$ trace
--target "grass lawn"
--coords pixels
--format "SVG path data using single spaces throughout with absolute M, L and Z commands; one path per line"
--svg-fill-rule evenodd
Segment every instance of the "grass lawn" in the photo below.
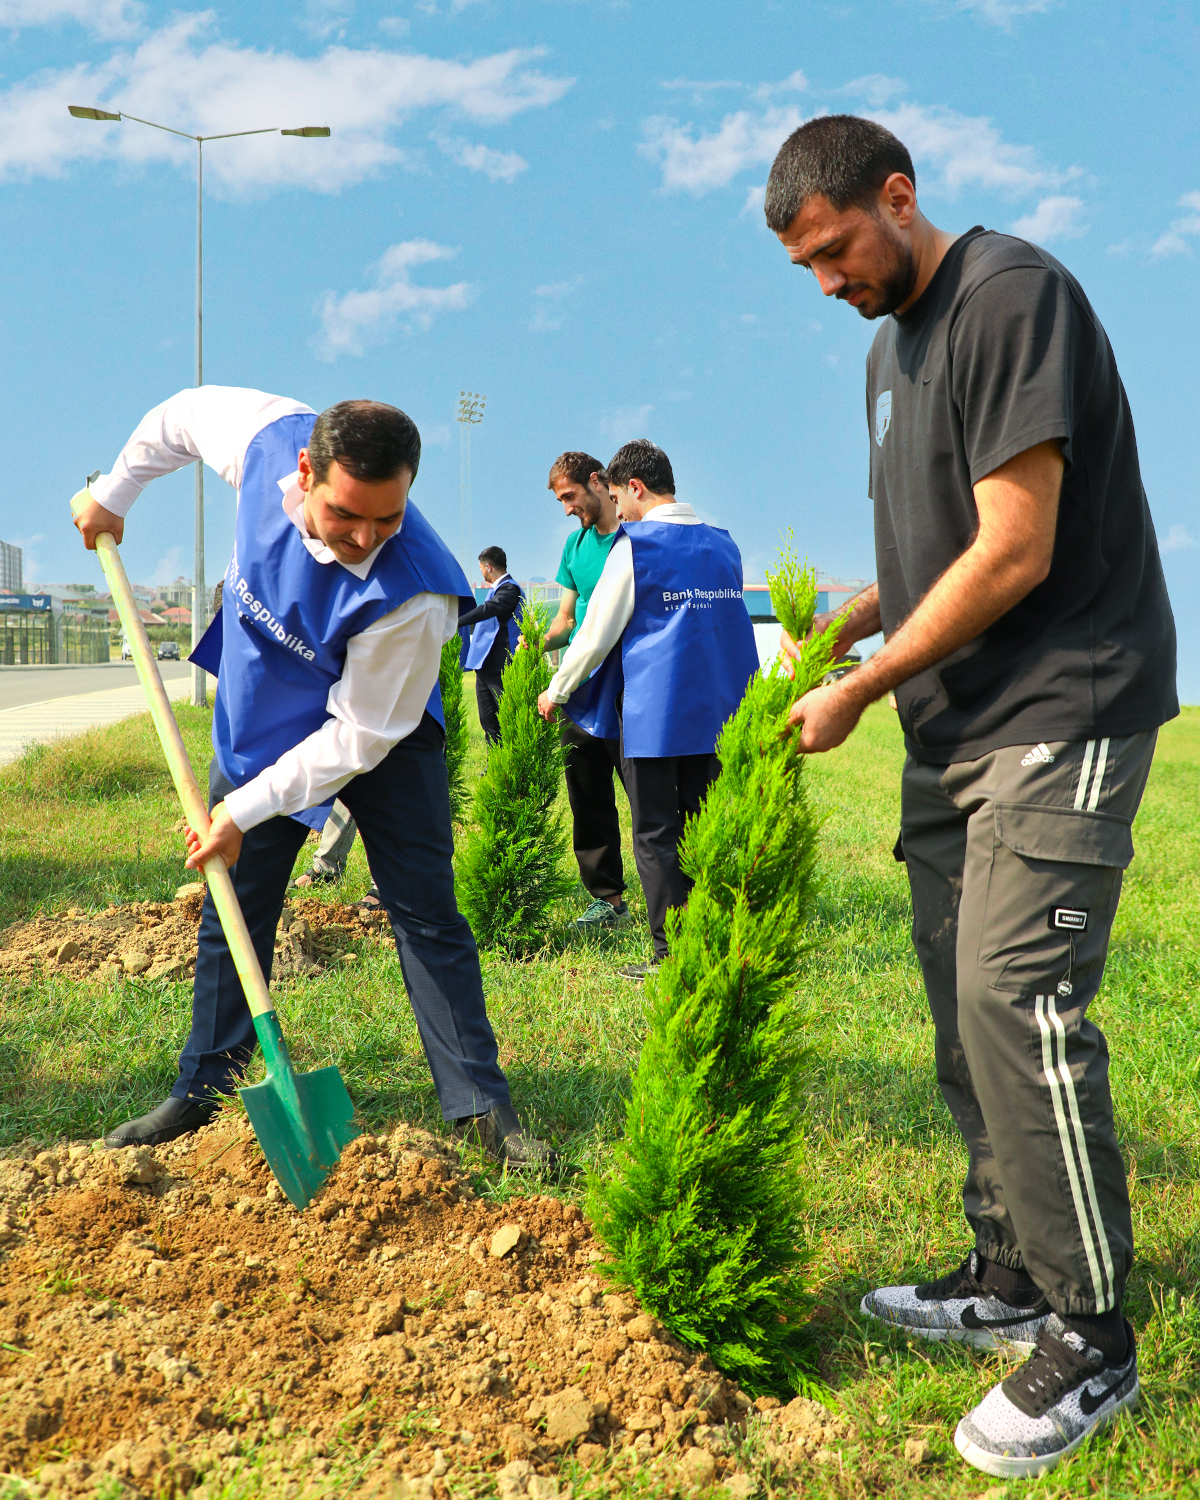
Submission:
M 804 1495 L 922 1494 L 961 1497 L 1012 1493 L 962 1464 L 951 1445 L 954 1424 L 1008 1366 L 948 1345 L 911 1347 L 857 1317 L 858 1300 L 874 1282 L 919 1279 L 957 1263 L 968 1244 L 958 1193 L 965 1158 L 933 1082 L 931 1028 L 908 934 L 909 902 L 903 867 L 893 861 L 903 749 L 893 714 L 877 706 L 844 748 L 807 766 L 815 796 L 827 813 L 819 947 L 798 980 L 815 1053 L 806 1095 L 808 1218 L 815 1326 L 824 1376 L 860 1434 L 837 1465 L 812 1470 Z M 1191 709 L 1164 730 L 1135 833 L 1137 856 L 1127 876 L 1104 987 L 1093 1012 L 1109 1038 L 1119 1127 L 1130 1173 L 1138 1254 L 1126 1308 L 1138 1332 L 1143 1408 L 1026 1492 L 1064 1496 L 1197 1494 L 1200 1463 L 1200 1104 L 1197 1091 L 1200 956 L 1193 913 L 1200 903 L 1200 709 Z M 0 927 L 40 910 L 169 896 L 184 879 L 178 812 L 147 717 L 35 751 L 0 773 Z M 174 1078 L 174 1061 L 188 1026 L 190 994 L 182 984 L 75 985 L 52 980 L 0 990 L 0 1144 L 24 1137 L 88 1136 L 159 1101 Z M 519 1109 L 537 1130 L 552 1135 L 577 1166 L 601 1166 L 620 1123 L 622 1093 L 643 1034 L 642 992 L 615 976 L 616 964 L 649 954 L 649 934 L 642 921 L 606 947 L 562 946 L 522 964 L 484 956 L 489 1007 Z M 375 1127 L 400 1117 L 438 1128 L 436 1105 L 392 949 L 364 943 L 357 966 L 283 988 L 278 999 L 299 1065 L 337 1061 L 363 1118 Z M 187 708 L 180 713 L 196 766 L 206 765 L 207 714 Z M 902 1459 L 905 1438 L 930 1438 L 936 1461 L 914 1472 Z M 360 896 L 369 880 L 358 846 L 336 899 Z M 573 1174 L 553 1190 L 580 1197 L 583 1177 Z M 476 727 L 475 771 L 484 755 Z

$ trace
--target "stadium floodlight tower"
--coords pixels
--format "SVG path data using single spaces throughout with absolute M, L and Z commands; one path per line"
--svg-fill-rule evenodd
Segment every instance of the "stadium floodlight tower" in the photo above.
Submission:
M 103 122 L 132 121 L 196 142 L 198 149 L 197 166 L 196 295 L 196 386 L 203 385 L 202 247 L 203 143 L 210 141 L 277 133 L 283 136 L 303 138 L 327 138 L 331 133 L 328 126 L 308 126 L 292 128 L 269 127 L 210 135 L 193 134 L 124 113 L 115 113 L 93 107 L 69 105 L 69 114 L 76 119 Z M 195 548 L 191 637 L 193 651 L 207 624 L 205 589 L 204 532 L 204 495 L 203 462 L 196 461 Z M 206 673 L 202 667 L 193 665 L 193 704 L 206 704 Z
M 461 391 L 456 417 L 460 427 L 460 556 L 463 568 L 470 579 L 472 575 L 470 558 L 472 519 L 470 453 L 470 428 L 481 422 L 487 397 L 479 394 Z

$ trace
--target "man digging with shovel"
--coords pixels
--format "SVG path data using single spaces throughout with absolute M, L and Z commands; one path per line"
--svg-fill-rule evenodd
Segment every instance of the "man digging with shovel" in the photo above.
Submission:
M 126 513 L 149 480 L 197 461 L 206 462 L 239 491 L 234 550 L 224 583 L 223 606 L 194 655 L 218 679 L 210 776 L 211 829 L 205 839 L 188 830 L 190 870 L 220 854 L 230 872 L 263 972 L 270 975 L 275 933 L 292 867 L 310 827 L 321 827 L 336 793 L 355 818 L 394 933 L 402 971 L 444 1117 L 494 1158 L 514 1165 L 553 1160 L 547 1145 L 524 1134 L 512 1105 L 485 1007 L 476 944 L 454 898 L 451 825 L 437 678 L 442 644 L 456 633 L 461 603 L 472 601 L 466 578 L 443 542 L 408 498 L 420 460 L 420 433 L 405 413 L 383 403 L 347 400 L 319 415 L 297 401 L 238 388 L 206 387 L 182 392 L 148 413 L 74 520 L 90 550 L 105 531 L 120 542 Z M 199 932 L 192 1027 L 169 1098 L 106 1135 L 107 1146 L 158 1145 L 204 1126 L 244 1073 L 255 1046 L 254 1026 L 210 895 L 206 896 Z

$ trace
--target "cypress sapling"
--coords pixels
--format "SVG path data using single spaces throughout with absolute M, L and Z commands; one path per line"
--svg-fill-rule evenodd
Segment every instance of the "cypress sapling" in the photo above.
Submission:
M 456 634 L 443 645 L 439 673 L 439 685 L 443 708 L 445 728 L 445 749 L 452 819 L 454 823 L 462 823 L 466 809 L 465 762 L 469 741 L 469 730 L 463 691 L 463 670 L 461 662 L 461 638 Z
M 589 1208 L 597 1233 L 612 1255 L 607 1274 L 634 1293 L 682 1342 L 705 1353 L 752 1392 L 764 1393 L 812 1385 L 805 1371 L 801 1146 L 798 1102 L 807 1051 L 792 997 L 816 897 L 817 814 L 806 799 L 800 760 L 784 733 L 788 710 L 828 669 L 838 626 L 806 644 L 793 681 L 777 667 L 755 676 L 717 744 L 722 769 L 699 813 L 685 828 L 680 862 L 695 882 L 686 908 L 669 916 L 670 957 L 648 982 L 650 1025 L 626 1107 L 626 1129 L 607 1177 L 590 1183 Z M 798 565 L 789 547 L 770 585 L 776 613 L 799 641 L 811 626 L 816 596 L 815 573 Z
M 571 892 L 575 878 L 563 868 L 568 836 L 555 805 L 562 776 L 562 755 L 558 725 L 544 721 L 537 712 L 537 699 L 552 677 L 544 646 L 549 614 L 544 606 L 527 602 L 519 625 L 526 649 L 516 651 L 504 670 L 499 712 L 500 743 L 489 747 L 487 769 L 475 791 L 473 817 L 458 862 L 458 899 L 480 945 L 525 953 L 542 943 L 549 932 L 551 907 Z

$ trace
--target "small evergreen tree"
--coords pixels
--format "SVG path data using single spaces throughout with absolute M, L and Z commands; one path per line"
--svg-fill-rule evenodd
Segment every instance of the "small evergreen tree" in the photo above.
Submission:
M 800 759 L 785 732 L 787 711 L 827 671 L 838 626 L 806 644 L 793 681 L 777 667 L 755 676 L 716 746 L 722 769 L 700 812 L 686 827 L 680 861 L 695 882 L 686 908 L 669 916 L 671 957 L 647 983 L 651 1005 L 649 1028 L 626 1108 L 626 1128 L 608 1177 L 591 1182 L 589 1208 L 598 1235 L 612 1254 L 609 1277 L 632 1290 L 671 1332 L 756 1393 L 806 1386 L 799 1118 L 797 1095 L 805 1067 L 804 1038 L 792 999 L 815 899 L 818 817 L 805 796 Z M 788 545 L 777 574 L 768 576 L 777 616 L 797 641 L 811 628 L 816 596 L 815 573 L 799 566 Z
M 442 648 L 439 676 L 439 685 L 443 708 L 445 731 L 445 749 L 452 819 L 456 824 L 463 821 L 466 801 L 465 778 L 465 760 L 469 743 L 469 730 L 463 692 L 463 670 L 461 662 L 461 638 L 456 633 Z
M 473 817 L 458 864 L 459 901 L 481 946 L 523 953 L 539 945 L 549 932 L 551 907 L 570 893 L 575 879 L 563 869 L 568 837 L 555 805 L 562 777 L 562 756 L 558 725 L 542 720 L 535 705 L 552 677 L 544 646 L 548 611 L 535 603 L 527 603 L 519 624 L 526 649 L 515 651 L 503 673 L 503 692 L 499 708 L 500 743 L 489 747 L 487 769 L 475 791 Z

